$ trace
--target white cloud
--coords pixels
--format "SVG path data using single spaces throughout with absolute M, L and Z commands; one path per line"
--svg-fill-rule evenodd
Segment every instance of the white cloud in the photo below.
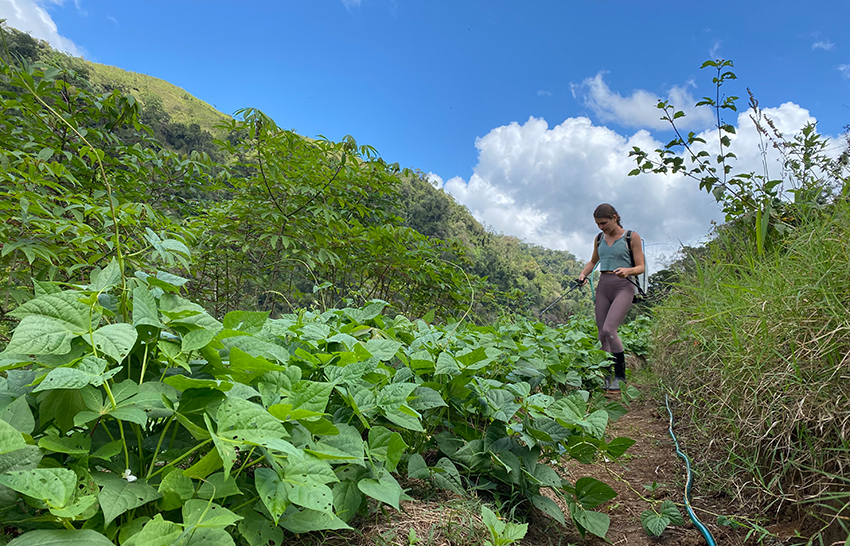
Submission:
M 814 42 L 812 46 L 812 50 L 818 49 L 822 49 L 827 51 L 832 50 L 835 44 L 829 40 L 819 40 Z
M 722 221 L 723 214 L 712 196 L 699 189 L 696 181 L 676 175 L 644 174 L 632 178 L 626 174 L 636 166 L 628 152 L 635 146 L 650 151 L 662 146 L 647 130 L 640 130 L 630 135 L 623 135 L 583 117 L 571 118 L 552 128 L 544 119 L 530 117 L 524 124 L 514 123 L 495 128 L 475 142 L 480 154 L 474 172 L 468 181 L 455 177 L 444 182 L 438 175 L 428 174 L 432 183 L 450 193 L 480 221 L 495 230 L 550 248 L 568 250 L 582 260 L 590 259 L 593 239 L 598 231 L 592 219 L 592 210 L 603 201 L 613 204 L 621 214 L 626 228 L 637 230 L 648 244 L 647 252 L 650 274 L 663 266 L 664 257 L 672 256 L 681 244 L 695 244 L 710 233 L 712 221 Z M 735 172 L 763 172 L 758 135 L 747 112 L 741 112 L 736 121 L 738 132 L 733 137 L 733 149 L 738 156 Z M 806 110 L 792 103 L 786 103 L 777 108 L 767 108 L 763 111 L 772 118 L 780 131 L 790 136 L 812 118 Z M 771 177 L 778 177 L 780 168 L 773 154 L 767 158 Z M 716 130 L 707 130 L 703 134 L 709 148 L 717 143 Z
M 842 64 L 838 66 L 837 67 L 837 68 L 842 74 L 845 78 L 850 78 L 850 64 Z
M 362 0 L 342 0 L 342 2 L 346 8 L 359 7 L 361 4 Z
M 537 93 L 538 96 L 552 96 L 552 92 L 547 90 L 539 90 Z
M 82 55 L 82 50 L 71 40 L 59 34 L 57 26 L 48 12 L 47 5 L 61 6 L 65 0 L 0 0 L 0 18 L 6 19 L 6 24 L 19 30 L 30 33 L 34 37 L 47 41 L 53 48 L 75 55 Z M 74 3 L 79 10 L 79 1 Z
M 585 79 L 581 84 L 571 86 L 575 98 L 579 100 L 604 122 L 612 122 L 624 127 L 656 129 L 669 129 L 669 124 L 661 119 L 662 113 L 656 106 L 661 97 L 644 90 L 636 90 L 629 96 L 625 97 L 611 90 L 603 79 L 603 72 L 594 77 Z M 694 108 L 696 100 L 685 86 L 673 86 L 663 99 L 667 101 L 677 109 L 685 112 L 686 117 L 679 120 L 681 129 L 701 129 L 713 124 L 713 115 L 708 107 Z
M 713 44 L 708 53 L 710 59 L 716 60 L 720 58 L 719 54 L 722 42 L 718 40 L 713 43 Z

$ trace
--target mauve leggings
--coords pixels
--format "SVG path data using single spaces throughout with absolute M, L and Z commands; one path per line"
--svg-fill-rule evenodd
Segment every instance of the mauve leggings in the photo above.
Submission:
M 598 337 L 602 344 L 602 350 L 611 353 L 624 352 L 623 344 L 617 334 L 618 327 L 623 321 L 633 301 L 635 292 L 634 285 L 627 279 L 623 279 L 612 273 L 608 273 L 600 275 L 596 294 L 595 311 L 598 330 Z

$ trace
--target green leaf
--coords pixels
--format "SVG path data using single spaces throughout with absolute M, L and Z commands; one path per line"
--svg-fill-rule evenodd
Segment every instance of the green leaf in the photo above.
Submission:
M 225 329 L 239 330 L 250 333 L 259 333 L 269 316 L 269 312 L 231 311 L 224 316 L 223 325 Z
M 386 469 L 382 469 L 378 479 L 362 479 L 357 484 L 358 489 L 364 494 L 391 506 L 398 510 L 401 497 L 403 491 L 401 487 L 398 483 Z
M 339 481 L 331 466 L 326 462 L 308 455 L 299 457 L 294 455 L 287 458 L 286 462 L 283 466 L 284 472 L 284 479 L 291 484 L 300 484 L 304 485 L 321 484 L 325 484 Z
M 160 322 L 156 299 L 148 288 L 144 286 L 138 286 L 133 291 L 132 303 L 133 305 L 132 317 L 134 326 L 146 325 L 164 329 L 164 325 Z
M 108 266 L 101 270 L 95 270 L 92 274 L 92 280 L 88 290 L 94 292 L 104 292 L 120 283 L 121 279 L 121 271 L 117 260 L 113 257 Z
M 668 517 L 671 523 L 675 525 L 683 526 L 685 525 L 685 521 L 675 504 L 669 500 L 664 500 L 659 507 L 659 513 L 664 516 Z
M 11 339 L 4 352 L 9 354 L 40 355 L 63 355 L 71 352 L 71 342 L 77 335 L 66 329 L 62 322 L 52 318 L 38 315 L 31 315 L 23 318 L 14 331 Z
M 16 430 L 12 425 L 5 421 L 0 421 L 0 454 L 10 453 L 22 449 L 27 445 L 20 431 Z M 4 469 L 0 469 L 0 472 L 5 471 Z
M 306 509 L 299 511 L 291 506 L 279 524 L 294 534 L 302 534 L 314 531 L 352 529 L 346 523 L 332 514 L 326 512 L 322 512 Z
M 408 474 L 408 478 L 412 478 L 426 480 L 430 478 L 431 474 L 429 469 L 422 455 L 415 453 L 410 456 L 407 464 Z
M 337 516 L 343 521 L 348 522 L 356 515 L 359 510 L 363 500 L 363 495 L 358 488 L 356 482 L 349 480 L 335 484 L 333 489 L 334 499 L 334 510 Z
M 589 415 L 583 420 L 578 423 L 584 430 L 598 439 L 602 438 L 608 423 L 608 415 L 607 411 L 601 409 L 595 411 Z
M 186 528 L 200 528 L 223 529 L 234 524 L 243 518 L 235 514 L 229 510 L 209 501 L 193 499 L 187 501 L 184 505 L 182 510 L 183 516 L 183 521 Z
M 243 495 L 236 483 L 235 479 L 230 475 L 220 472 L 209 476 L 201 483 L 197 493 L 197 498 L 208 500 L 232 496 Z
M 382 361 L 391 361 L 403 344 L 397 341 L 382 339 L 369 339 L 365 345 L 367 351 L 372 355 L 378 358 Z
M 162 496 L 157 490 L 150 486 L 140 483 L 131 483 L 116 475 L 109 475 L 106 482 L 101 489 L 98 499 L 107 525 L 118 516 L 130 510 L 144 505 L 158 499 Z
M 327 485 L 312 483 L 314 484 L 293 484 L 288 494 L 289 500 L 293 503 L 302 507 L 321 512 L 325 512 L 332 513 L 333 507 L 333 492 Z
M 446 456 L 436 462 L 434 475 L 433 476 L 435 483 L 439 488 L 451 491 L 462 496 L 466 494 L 462 484 L 460 475 L 456 467 Z
M 582 477 L 577 480 L 575 484 L 576 496 L 577 501 L 586 509 L 592 509 L 616 497 L 617 493 L 609 486 L 603 482 L 590 477 Z
M 334 386 L 332 383 L 305 381 L 302 380 L 293 385 L 293 393 L 285 402 L 292 405 L 293 409 L 303 409 L 314 412 L 324 413 L 328 404 L 329 398 Z
M 166 511 L 175 509 L 181 507 L 184 501 L 190 499 L 194 495 L 195 491 L 194 485 L 191 479 L 187 477 L 180 470 L 175 470 L 168 473 L 162 480 L 158 487 L 158 491 L 163 495 L 158 506 Z
M 17 431 L 27 434 L 32 434 L 35 428 L 35 421 L 26 396 L 22 396 L 12 402 L 3 409 L 0 413 L 0 420 L 12 425 Z
M 532 504 L 547 515 L 563 525 L 567 524 L 563 513 L 559 506 L 550 498 L 540 495 L 533 495 L 531 498 Z
M 284 534 L 282 529 L 254 511 L 249 511 L 241 513 L 247 518 L 239 522 L 238 529 L 243 539 L 247 540 L 248 546 L 272 546 L 284 544 Z
M 231 534 L 222 529 L 203 528 L 192 531 L 185 546 L 236 546 Z
M 633 439 L 625 437 L 618 437 L 607 444 L 606 453 L 615 459 L 623 455 L 635 442 Z
M 88 434 L 81 432 L 76 432 L 69 436 L 59 436 L 55 430 L 51 430 L 39 440 L 38 446 L 46 450 L 57 453 L 62 453 L 77 456 L 88 455 L 91 447 L 91 439 Z
M 40 399 L 39 408 L 39 419 L 42 426 L 55 419 L 55 422 L 62 432 L 70 430 L 74 425 L 75 417 L 86 408 L 82 396 L 81 391 L 77 389 L 56 389 L 45 393 Z
M 555 489 L 560 489 L 561 485 L 561 478 L 554 469 L 544 464 L 538 464 L 534 467 L 533 476 L 543 485 Z
M 113 358 L 116 362 L 120 362 L 129 354 L 137 339 L 138 333 L 133 325 L 125 323 L 119 323 L 104 326 L 93 332 L 92 336 L 93 346 L 102 353 Z M 83 339 L 89 341 L 87 337 Z
M 375 426 L 370 429 L 368 437 L 368 444 L 370 455 L 380 461 L 384 461 L 388 470 L 394 471 L 404 452 L 407 446 L 400 434 L 380 426 Z
M 255 485 L 257 492 L 276 525 L 278 525 L 279 520 L 289 505 L 288 494 L 289 485 L 285 482 L 281 480 L 275 471 L 269 468 L 257 468 L 254 474 Z
M 419 386 L 413 391 L 413 398 L 407 402 L 407 405 L 414 410 L 421 412 L 425 410 L 441 407 L 447 407 L 448 405 L 440 394 L 435 390 L 429 387 Z
M 51 507 L 61 508 L 71 501 L 78 481 L 75 473 L 70 470 L 59 468 L 36 468 L 38 469 L 13 471 L 0 475 L 0 484 L 4 485 L 27 496 L 46 502 Z
M 571 511 L 573 519 L 587 531 L 596 536 L 604 539 L 610 526 L 610 519 L 608 515 L 603 513 L 584 510 L 579 507 Z
M 665 515 L 659 514 L 651 510 L 642 511 L 640 518 L 641 524 L 647 534 L 652 537 L 660 537 L 666 528 L 670 523 L 670 519 Z
M 7 314 L 23 319 L 30 317 L 38 317 L 54 320 L 45 322 L 45 324 L 51 324 L 53 331 L 62 331 L 82 335 L 90 331 L 95 319 L 99 320 L 99 315 L 90 316 L 90 307 L 78 300 L 83 295 L 74 291 L 64 291 L 56 293 L 52 293 L 27 301 Z M 14 351 L 7 348 L 6 353 L 19 352 L 23 354 L 31 354 L 26 352 Z M 31 353 L 35 354 L 65 354 L 63 353 Z M 21 328 L 20 324 L 16 330 Z
M 453 376 L 460 375 L 461 372 L 454 357 L 446 352 L 441 352 L 438 357 L 436 366 L 435 375 L 446 375 Z
M 113 543 L 103 535 L 93 530 L 88 529 L 76 530 L 38 530 L 28 532 L 9 542 L 7 546 L 113 546 Z
M 130 537 L 131 544 L 121 546 L 173 546 L 177 543 L 183 531 L 178 524 L 164 520 L 161 514 L 156 514 L 154 518 L 145 524 L 144 528 L 137 534 Z
M 33 392 L 40 392 L 45 390 L 62 389 L 80 389 L 88 385 L 99 386 L 120 371 L 121 366 L 105 372 L 108 362 L 92 355 L 87 355 L 74 367 L 62 367 L 51 370 Z

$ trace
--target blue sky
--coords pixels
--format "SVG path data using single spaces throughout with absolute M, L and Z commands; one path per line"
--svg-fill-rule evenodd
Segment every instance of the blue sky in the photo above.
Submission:
M 698 241 L 722 215 L 713 200 L 687 180 L 655 176 L 628 177 L 628 151 L 634 144 L 651 149 L 670 138 L 654 107 L 658 98 L 671 98 L 690 114 L 684 120 L 690 130 L 711 132 L 711 112 L 690 109 L 704 94 L 713 93 L 710 72 L 698 68 L 708 58 L 733 59 L 739 79 L 724 90 L 744 98 L 749 86 L 779 126 L 791 134 L 807 121 L 817 121 L 820 132 L 838 138 L 850 120 L 850 42 L 845 38 L 850 6 L 846 1 L 673 2 L 641 1 L 410 1 L 394 0 L 210 1 L 0 0 L 0 19 L 90 60 L 166 79 L 228 114 L 248 105 L 263 110 L 284 127 L 337 140 L 347 134 L 378 149 L 386 160 L 424 171 L 489 227 L 537 244 L 569 250 L 586 260 L 594 233 L 591 212 L 599 202 L 612 202 L 628 224 L 652 243 L 649 254 L 659 264 L 680 244 Z M 748 137 L 745 99 L 740 100 L 742 116 L 726 119 L 739 127 L 739 170 L 759 170 L 761 163 L 755 131 Z

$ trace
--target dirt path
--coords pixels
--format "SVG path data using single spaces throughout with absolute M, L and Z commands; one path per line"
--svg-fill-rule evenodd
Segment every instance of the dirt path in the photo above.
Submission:
M 665 409 L 662 415 L 655 401 L 646 396 L 632 402 L 627 414 L 609 425 L 610 438 L 625 436 L 637 441 L 618 462 L 598 461 L 587 466 L 571 460 L 567 463 L 568 479 L 573 482 L 584 476 L 596 478 L 610 485 L 618 494 L 615 499 L 596 509 L 608 513 L 611 523 L 607 537 L 610 544 L 628 546 L 660 545 L 671 546 L 694 546 L 707 544 L 705 540 L 688 518 L 683 505 L 685 474 L 684 462 L 676 455 L 673 442 L 668 433 L 669 418 Z M 691 502 L 701 521 L 709 528 L 718 544 L 733 546 L 744 544 L 745 530 L 734 531 L 728 527 L 717 525 L 717 514 L 728 515 L 735 509 L 724 498 L 700 496 L 698 485 L 694 485 Z M 658 539 L 650 538 L 641 527 L 640 514 L 651 507 L 650 498 L 659 501 L 670 500 L 677 504 L 686 524 L 682 526 L 669 526 Z M 606 544 L 605 540 L 589 535 L 583 541 L 576 532 L 538 522 L 530 526 L 529 533 L 523 544 L 531 546 L 578 544 L 593 546 Z M 653 483 L 658 484 L 653 492 L 648 489 Z

